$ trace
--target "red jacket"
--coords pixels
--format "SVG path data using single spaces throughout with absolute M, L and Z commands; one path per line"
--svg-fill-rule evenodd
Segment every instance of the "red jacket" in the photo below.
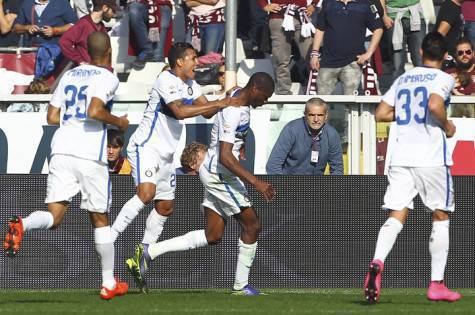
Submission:
M 77 64 L 84 62 L 90 63 L 90 57 L 87 50 L 87 39 L 90 34 L 96 31 L 106 32 L 106 28 L 102 22 L 95 24 L 92 20 L 90 14 L 82 18 L 77 22 L 61 36 L 59 43 L 63 54 L 69 59 L 73 61 Z
M 301 7 L 307 7 L 307 1 L 305 0 L 298 0 L 294 1 L 286 0 L 272 0 L 271 3 L 273 3 L 282 5 L 295 4 Z M 269 16 L 270 19 L 283 19 L 285 11 L 286 10 L 282 10 L 278 13 L 271 13 Z M 262 8 L 263 8 L 268 4 L 268 0 L 257 0 L 258 5 Z M 313 0 L 311 4 L 315 6 L 318 4 L 319 0 Z

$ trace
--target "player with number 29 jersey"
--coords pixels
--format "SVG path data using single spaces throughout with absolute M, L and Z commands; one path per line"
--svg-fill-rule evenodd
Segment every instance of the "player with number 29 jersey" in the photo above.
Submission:
M 427 167 L 448 166 L 452 164 L 451 156 L 446 147 L 446 136 L 444 131 L 428 110 L 428 102 L 431 94 L 436 94 L 443 98 L 447 107 L 450 100 L 450 95 L 455 83 L 453 77 L 439 69 L 427 67 L 417 67 L 402 75 L 396 80 L 381 100 L 394 107 L 396 123 L 397 123 L 396 133 L 397 149 L 392 151 L 390 159 L 390 166 Z
M 112 105 L 112 99 L 119 84 L 118 78 L 108 70 L 104 68 L 92 65 L 82 65 L 66 72 L 62 78 L 54 94 L 50 103 L 54 107 L 61 108 L 61 117 L 60 128 L 56 131 L 51 143 L 51 155 L 58 154 L 70 155 L 81 158 L 107 163 L 107 135 L 106 126 L 103 122 L 87 117 L 87 109 L 92 98 L 95 97 L 101 99 L 110 112 Z

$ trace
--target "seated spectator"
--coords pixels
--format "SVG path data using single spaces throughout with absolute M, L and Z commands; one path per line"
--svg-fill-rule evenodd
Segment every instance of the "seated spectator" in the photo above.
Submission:
M 206 94 L 219 95 L 223 95 L 226 93 L 225 86 L 225 65 L 221 65 L 219 68 L 218 76 L 218 80 L 219 84 L 221 87 L 221 89 L 217 91 L 212 91 Z
M 64 33 L 59 42 L 61 47 L 62 53 L 70 60 L 79 65 L 80 64 L 90 63 L 90 57 L 87 50 L 87 39 L 90 34 L 96 31 L 107 33 L 103 21 L 109 22 L 116 12 L 117 9 L 116 0 L 94 0 L 94 4 L 93 11 L 89 14 L 80 19 L 77 23 Z
M 108 142 L 107 147 L 109 174 L 118 174 L 129 175 L 131 172 L 131 167 L 129 162 L 126 157 L 121 156 L 121 152 L 124 145 L 124 138 L 123 133 L 118 130 L 114 129 L 107 129 L 107 138 Z
M 18 34 L 26 33 L 28 36 L 24 46 L 38 46 L 44 43 L 51 43 L 58 44 L 60 36 L 64 33 L 77 21 L 77 17 L 67 0 L 24 0 L 22 7 L 14 23 L 13 31 Z
M 452 92 L 453 95 L 475 95 L 475 70 L 473 46 L 471 42 L 468 38 L 463 37 L 458 40 L 456 47 L 455 67 L 447 69 L 446 72 L 451 74 L 455 79 L 455 86 Z M 454 117 L 475 117 L 475 105 L 471 104 L 452 104 L 451 107 L 452 111 L 450 116 Z
M 200 51 L 200 55 L 205 55 L 211 52 L 221 53 L 223 48 L 225 33 L 225 22 L 224 11 L 226 4 L 224 0 L 185 0 L 185 4 L 190 10 L 188 17 L 188 38 L 192 37 L 191 42 L 196 49 Z
M 303 118 L 299 118 L 289 122 L 283 129 L 273 148 L 266 166 L 267 174 L 306 175 L 323 175 L 327 164 L 330 166 L 330 174 L 335 175 L 343 175 L 343 162 L 341 141 L 337 131 L 327 123 L 328 115 L 328 106 L 321 98 L 312 98 L 307 101 Z
M 182 167 L 176 169 L 176 175 L 198 175 L 200 167 L 203 161 L 207 151 L 207 146 L 201 143 L 196 142 L 192 142 L 185 147 L 182 153 L 180 160 Z
M 13 32 L 11 32 L 15 20 L 21 7 L 23 0 L 0 0 L 0 47 L 18 46 L 19 36 Z
M 48 102 L 45 103 L 13 103 L 7 108 L 7 112 L 47 112 Z M 31 81 L 28 87 L 23 94 L 50 94 L 50 87 L 44 79 L 38 78 Z

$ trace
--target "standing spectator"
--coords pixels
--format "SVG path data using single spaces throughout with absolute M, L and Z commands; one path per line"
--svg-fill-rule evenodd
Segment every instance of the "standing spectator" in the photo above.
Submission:
M 176 175 L 198 175 L 200 167 L 206 155 L 208 147 L 204 144 L 197 142 L 192 142 L 185 147 L 182 153 L 180 160 L 182 167 L 176 169 Z
M 463 19 L 461 7 L 463 0 L 445 0 L 442 4 L 439 11 L 434 29 L 434 30 L 438 32 L 444 36 L 447 43 L 448 49 L 449 54 L 453 57 L 455 57 L 455 47 L 458 40 L 461 37 L 463 29 Z
M 321 98 L 312 98 L 307 101 L 303 118 L 299 118 L 288 123 L 283 129 L 271 153 L 268 161 L 266 167 L 267 174 L 318 175 L 323 175 L 327 164 L 330 166 L 330 174 L 335 175 L 343 175 L 343 167 L 342 148 L 340 138 L 337 132 L 333 127 L 326 123 L 328 118 L 328 106 Z
M 422 58 L 420 52 L 422 41 L 426 33 L 426 23 L 423 16 L 420 0 L 380 0 L 384 10 L 383 23 L 388 30 L 392 46 L 393 59 L 395 71 L 393 73 L 393 80 L 403 74 L 407 56 L 406 45 L 407 43 L 413 65 L 418 66 L 422 66 Z
M 0 47 L 18 46 L 19 36 L 13 32 L 11 32 L 15 20 L 20 10 L 23 0 L 0 0 Z
M 378 45 L 383 33 L 382 23 L 378 15 L 374 13 L 367 0 L 356 1 L 352 0 L 343 1 L 335 0 L 325 0 L 317 19 L 317 30 L 314 38 L 310 64 L 312 69 L 319 70 L 317 82 L 317 90 L 319 95 L 328 95 L 332 93 L 338 80 L 342 82 L 344 95 L 352 95 L 358 88 L 362 74 L 361 66 L 370 59 Z M 364 45 L 366 36 L 366 29 L 372 30 L 373 34 L 367 51 Z M 319 51 L 323 43 L 321 55 Z
M 92 9 L 93 5 L 91 2 L 91 0 L 73 0 L 74 11 L 75 11 L 78 18 L 81 18 L 87 15 L 91 12 L 91 7 Z
M 451 93 L 454 95 L 475 95 L 475 65 L 473 61 L 474 55 L 473 46 L 472 42 L 467 38 L 463 37 L 459 39 L 456 48 L 455 67 L 448 69 L 446 72 L 452 75 L 455 79 L 455 86 Z M 451 117 L 475 117 L 475 104 L 451 104 Z
M 72 61 L 77 64 L 86 64 L 90 63 L 90 56 L 87 49 L 87 39 L 90 34 L 96 31 L 98 31 L 106 33 L 106 29 L 102 21 L 109 22 L 114 15 L 117 8 L 115 0 L 94 0 L 94 11 L 80 19 L 77 23 L 64 33 L 59 42 L 63 54 Z
M 291 88 L 292 83 L 290 71 L 290 67 L 292 42 L 295 42 L 298 46 L 301 58 L 306 59 L 308 58 L 310 46 L 312 45 L 312 32 L 314 32 L 314 28 L 309 18 L 315 10 L 315 6 L 319 1 L 314 1 L 308 6 L 306 0 L 291 1 L 289 0 L 275 0 L 270 3 L 266 0 L 257 0 L 262 9 L 269 13 L 269 25 L 271 38 L 272 54 L 276 60 L 276 94 L 285 95 L 292 95 Z
M 26 46 L 37 46 L 43 43 L 53 43 L 58 44 L 60 36 L 70 28 L 78 19 L 67 0 L 25 0 L 15 21 L 13 31 L 18 34 L 27 33 L 28 37 Z
M 131 175 L 131 166 L 129 162 L 126 157 L 120 155 L 125 141 L 122 132 L 116 129 L 107 129 L 107 151 L 108 169 L 110 174 Z
M 157 35 L 155 39 L 152 43 L 152 62 L 165 62 L 165 48 L 167 41 L 168 30 L 172 22 L 172 6 L 173 0 L 154 0 L 157 7 L 158 13 L 160 17 L 159 31 L 158 38 Z
M 200 54 L 204 55 L 213 52 L 221 53 L 223 48 L 225 32 L 225 22 L 224 9 L 226 5 L 224 0 L 185 0 L 186 7 L 190 8 L 189 17 L 189 31 L 193 39 L 193 44 L 195 44 L 197 38 L 200 38 Z
M 150 61 L 152 57 L 152 44 L 148 38 L 149 5 L 147 0 L 128 0 L 129 25 L 130 31 L 130 36 L 134 38 L 138 53 L 137 59 L 131 64 L 131 67 L 136 70 L 140 70 L 144 68 L 147 61 Z
M 464 25 L 464 29 L 465 37 L 467 37 L 471 42 L 473 45 L 475 42 L 475 1 L 464 1 L 462 4 L 462 12 L 465 24 Z

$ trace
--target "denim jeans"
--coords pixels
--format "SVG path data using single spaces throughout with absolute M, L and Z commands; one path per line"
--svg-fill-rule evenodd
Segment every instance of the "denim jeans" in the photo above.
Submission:
M 199 26 L 199 28 L 201 39 L 201 53 L 206 54 L 210 52 L 216 52 L 221 53 L 223 48 L 224 41 L 225 35 L 225 23 L 213 23 L 209 24 L 204 24 Z
M 129 18 L 129 27 L 131 32 L 130 36 L 134 36 L 137 47 L 139 51 L 139 58 L 144 59 L 150 57 L 152 53 L 152 45 L 148 38 L 148 5 L 143 4 L 138 2 L 133 2 L 128 4 Z
M 393 59 L 395 70 L 393 74 L 393 79 L 395 79 L 405 72 L 404 68 L 406 61 L 406 57 L 407 53 L 405 48 L 407 43 L 412 62 L 414 66 L 418 66 L 422 65 L 422 57 L 420 53 L 420 48 L 422 44 L 423 39 L 426 34 L 426 25 L 424 19 L 421 19 L 421 27 L 420 31 L 410 31 L 410 22 L 409 18 L 402 18 L 401 20 L 403 28 L 403 45 L 401 50 L 392 50 L 393 54 Z M 389 39 L 392 45 L 392 40 L 394 27 L 389 30 Z
M 172 10 L 169 6 L 165 5 L 159 5 L 160 15 L 160 31 L 159 42 L 152 44 L 153 50 L 153 61 L 158 62 L 163 62 L 165 57 L 164 52 L 169 26 L 172 22 Z

